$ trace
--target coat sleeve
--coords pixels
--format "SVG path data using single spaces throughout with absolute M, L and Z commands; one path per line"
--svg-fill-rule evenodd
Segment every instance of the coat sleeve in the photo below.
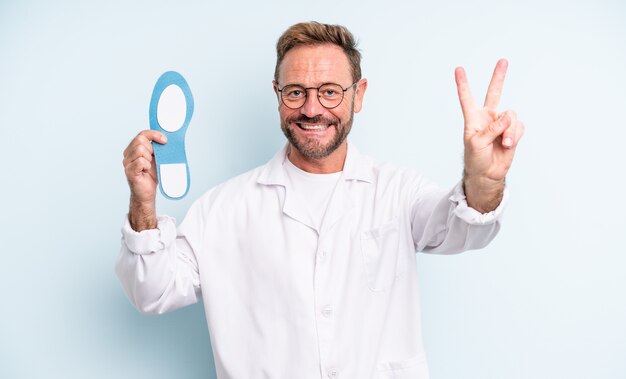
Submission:
M 158 216 L 158 225 L 156 229 L 135 232 L 131 227 L 127 216 L 122 229 L 122 239 L 121 250 L 115 264 L 115 271 L 129 300 L 141 313 L 154 314 L 160 314 L 196 303 L 201 293 L 198 266 L 194 249 L 198 244 L 202 222 L 199 218 L 199 209 L 192 207 L 178 230 L 175 219 L 165 216 Z
M 502 200 L 498 207 L 493 211 L 483 214 L 468 206 L 461 181 L 450 191 L 441 190 L 432 184 L 421 180 L 411 208 L 412 234 L 416 250 L 427 253 L 444 254 L 454 254 L 469 250 L 483 248 L 494 239 L 500 228 L 503 209 L 508 199 L 508 191 L 506 188 Z

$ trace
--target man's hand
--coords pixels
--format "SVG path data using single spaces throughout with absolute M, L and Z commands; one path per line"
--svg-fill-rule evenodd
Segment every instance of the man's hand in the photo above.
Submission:
M 153 148 L 151 142 L 166 143 L 166 138 L 162 133 L 151 130 L 142 130 L 130 143 L 124 151 L 123 165 L 131 193 L 129 209 L 129 220 L 133 229 L 137 231 L 156 228 L 157 224 L 156 209 L 155 201 L 156 195 L 156 189 L 158 182 L 156 166 L 154 162 Z
M 482 213 L 490 212 L 498 206 L 502 198 L 505 177 L 512 163 L 516 147 L 524 132 L 524 126 L 513 111 L 498 113 L 497 108 L 499 104 L 508 63 L 505 59 L 500 59 L 496 65 L 487 93 L 483 108 L 477 105 L 472 96 L 464 69 L 460 67 L 456 68 L 455 73 L 456 84 L 464 118 L 464 161 L 465 165 L 463 183 L 467 201 L 469 206 Z

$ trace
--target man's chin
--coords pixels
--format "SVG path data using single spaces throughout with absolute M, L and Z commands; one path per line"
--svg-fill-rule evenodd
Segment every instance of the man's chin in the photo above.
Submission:
M 327 146 L 322 146 L 318 145 L 312 146 L 311 145 L 296 143 L 298 144 L 290 143 L 298 152 L 300 156 L 309 160 L 320 160 L 326 158 L 334 152 Z
M 321 160 L 330 156 L 341 147 L 344 142 L 345 138 L 339 142 L 337 139 L 333 139 L 322 144 L 318 141 L 307 140 L 309 141 L 294 140 L 296 141 L 290 139 L 290 143 L 293 148 L 298 151 L 299 155 L 309 160 Z

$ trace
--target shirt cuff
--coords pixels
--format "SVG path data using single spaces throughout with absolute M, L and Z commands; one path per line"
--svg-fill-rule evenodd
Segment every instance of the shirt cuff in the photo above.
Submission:
M 157 216 L 157 229 L 152 229 L 144 230 L 140 232 L 133 230 L 128 219 L 128 215 L 126 215 L 124 224 L 122 228 L 122 238 L 126 246 L 131 252 L 139 255 L 150 254 L 163 249 L 171 244 L 176 239 L 176 220 L 168 216 Z
M 468 205 L 466 199 L 463 189 L 462 180 L 453 188 L 452 195 L 448 198 L 452 202 L 457 204 L 453 211 L 456 216 L 471 225 L 485 225 L 492 224 L 501 219 L 501 216 L 509 197 L 508 190 L 505 186 L 502 200 L 496 209 L 487 213 L 481 213 Z

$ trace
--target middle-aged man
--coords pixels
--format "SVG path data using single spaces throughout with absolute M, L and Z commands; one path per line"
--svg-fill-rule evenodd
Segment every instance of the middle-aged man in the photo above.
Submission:
M 483 107 L 474 102 L 462 67 L 455 70 L 456 81 L 464 119 L 465 164 L 464 177 L 452 190 L 441 190 L 411 170 L 375 164 L 347 141 L 355 113 L 360 111 L 368 82 L 361 77 L 360 55 L 352 35 L 345 27 L 311 22 L 292 25 L 278 40 L 274 87 L 282 129 L 289 142 L 268 163 L 213 188 L 194 203 L 179 228 L 171 217 L 156 215 L 155 200 L 157 182 L 151 142 L 166 143 L 164 136 L 155 131 L 143 130 L 126 148 L 123 161 L 131 192 L 130 206 L 116 269 L 129 299 L 142 312 L 159 314 L 194 303 L 202 296 L 211 338 L 218 378 L 286 378 L 290 379 L 351 378 L 428 378 L 428 368 L 423 348 L 415 251 L 446 254 L 484 247 L 497 234 L 504 193 L 504 180 L 524 128 L 513 111 L 497 112 L 507 64 L 504 59 L 497 63 Z

